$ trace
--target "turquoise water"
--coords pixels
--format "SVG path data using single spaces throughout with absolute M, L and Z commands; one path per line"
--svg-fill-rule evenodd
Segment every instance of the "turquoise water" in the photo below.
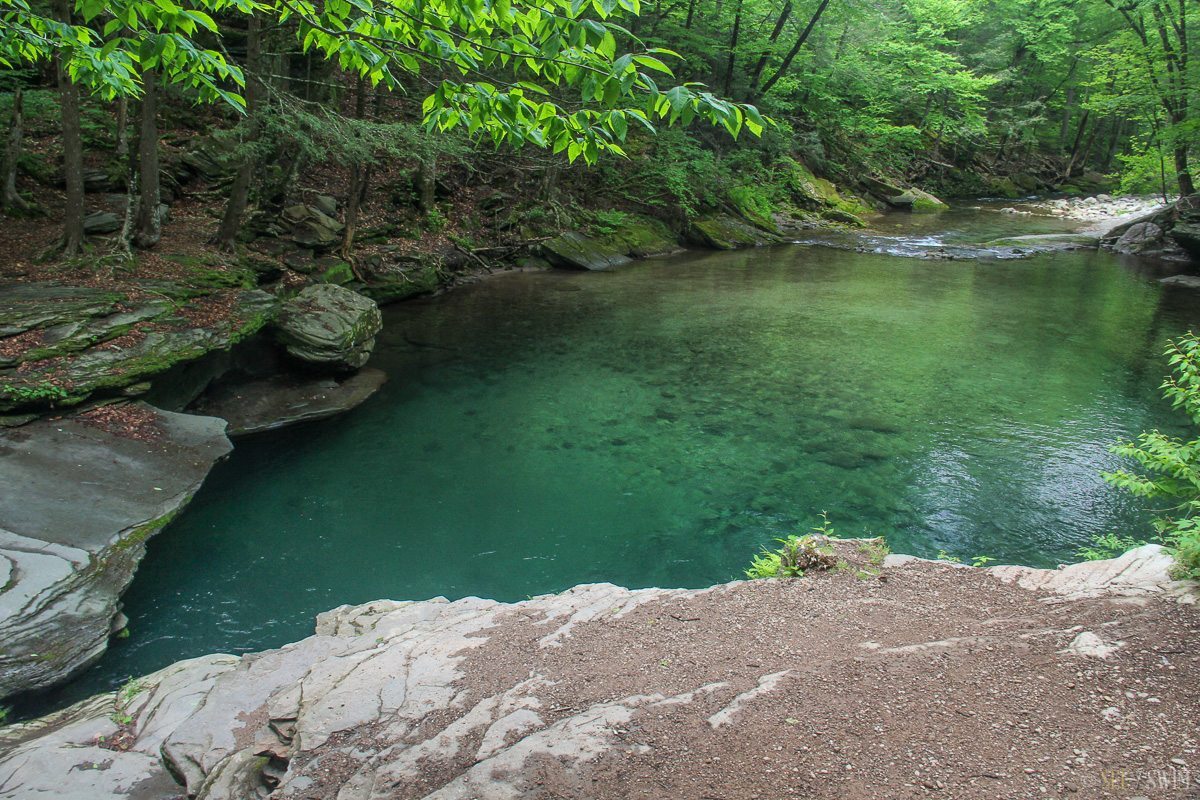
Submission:
M 476 595 L 512 600 L 589 581 L 695 587 L 735 578 L 761 544 L 815 523 L 823 510 L 843 535 L 884 534 L 894 550 L 932 557 L 939 551 L 1049 567 L 1095 536 L 1110 531 L 1145 533 L 1146 514 L 1137 503 L 1107 487 L 1097 473 L 1118 464 L 1107 445 L 1147 427 L 1173 428 L 1179 421 L 1157 397 L 1163 341 L 1200 321 L 1194 295 L 1166 293 L 1150 275 L 1101 253 L 1058 253 L 1020 261 L 924 261 L 798 245 L 734 253 L 694 254 L 633 264 L 613 272 L 508 274 L 435 298 L 390 307 L 373 362 L 392 376 L 381 393 L 344 418 L 238 442 L 234 456 L 215 470 L 186 513 L 154 540 L 124 603 L 132 634 L 66 692 L 78 696 L 186 657 L 214 651 L 241 653 L 307 636 L 315 613 L 343 603 Z M 1039 231 L 1036 225 L 993 215 L 948 217 L 942 226 L 973 225 L 978 236 Z

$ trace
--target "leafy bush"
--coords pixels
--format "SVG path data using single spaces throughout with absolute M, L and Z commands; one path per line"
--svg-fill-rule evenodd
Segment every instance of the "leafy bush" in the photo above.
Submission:
M 754 557 L 750 567 L 745 570 L 745 575 L 750 579 L 792 577 L 803 577 L 806 572 L 813 569 L 824 570 L 833 569 L 838 566 L 839 560 L 828 540 L 838 538 L 826 514 L 821 512 L 822 522 L 806 535 L 795 534 L 775 540 L 781 546 L 774 550 L 763 548 L 762 552 Z
M 1197 436 L 1189 441 L 1165 435 L 1157 430 L 1142 433 L 1135 442 L 1124 442 L 1113 447 L 1113 452 L 1131 459 L 1137 464 L 1138 471 L 1119 470 L 1103 474 L 1104 479 L 1112 485 L 1148 500 L 1165 501 L 1169 504 L 1152 523 L 1159 537 L 1173 550 L 1177 565 L 1178 577 L 1200 579 L 1200 339 L 1190 332 L 1168 344 L 1165 353 L 1174 374 L 1166 378 L 1160 389 L 1174 407 L 1184 412 L 1198 429 Z

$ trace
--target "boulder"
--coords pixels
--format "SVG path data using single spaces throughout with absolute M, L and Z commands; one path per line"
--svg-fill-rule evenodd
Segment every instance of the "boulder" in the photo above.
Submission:
M 329 217 L 335 218 L 338 212 L 338 207 L 337 200 L 333 197 L 329 195 L 317 195 L 314 199 L 313 205 L 318 210 Z
M 1163 240 L 1163 229 L 1156 223 L 1147 221 L 1133 224 L 1116 241 L 1113 248 L 1116 252 L 1123 254 L 1134 255 L 1161 248 Z
M 342 223 L 314 206 L 299 204 L 284 209 L 280 218 L 281 222 L 290 232 L 286 236 L 299 246 L 316 250 L 328 249 L 340 240 L 345 227 Z
M 365 368 L 341 381 L 330 378 L 304 378 L 280 376 L 246 382 L 224 384 L 212 390 L 198 401 L 192 410 L 196 413 L 223 418 L 228 422 L 227 435 L 233 437 L 253 434 L 331 417 L 354 408 L 373 395 L 388 379 L 382 370 Z
M 579 232 L 568 232 L 542 243 L 542 251 L 546 258 L 555 266 L 584 270 L 601 271 L 629 263 L 631 259 L 627 253 L 627 246 L 623 241 L 604 238 L 589 237 Z
M 163 528 L 192 497 L 214 463 L 230 451 L 224 420 L 166 412 L 141 403 L 109 406 L 55 420 L 40 420 L 0 434 L 0 541 L 0 690 L 0 697 L 56 685 L 88 665 L 105 651 L 119 601 L 145 551 L 145 541 Z M 70 501 L 64 501 L 63 487 L 70 487 Z
M 360 260 L 358 266 L 359 272 L 365 282 L 363 293 L 380 303 L 392 302 L 435 291 L 439 285 L 439 272 L 435 263 L 422 257 L 383 253 L 374 253 Z
M 119 231 L 122 226 L 122 221 L 115 213 L 107 211 L 97 211 L 85 216 L 83 222 L 83 230 L 86 235 L 101 235 L 113 233 Z
M 579 232 L 568 232 L 542 243 L 542 255 L 554 266 L 565 268 L 598 271 L 620 266 L 630 262 L 634 258 L 643 258 L 675 252 L 680 248 L 676 237 L 659 222 L 649 219 L 630 215 L 628 219 L 610 232 L 591 235 Z
M 928 213 L 944 211 L 949 208 L 947 204 L 930 194 L 914 187 L 910 187 L 898 195 L 886 198 L 887 202 L 893 207 L 918 213 Z
M 348 289 L 332 284 L 319 284 L 307 287 L 294 298 L 283 304 L 276 325 L 276 335 L 291 356 L 307 364 L 339 371 L 352 371 L 366 364 L 374 344 L 374 338 L 382 326 L 381 314 L 375 302 Z
M 1194 222 L 1179 222 L 1168 232 L 1172 240 L 1194 260 L 1200 261 L 1200 223 Z

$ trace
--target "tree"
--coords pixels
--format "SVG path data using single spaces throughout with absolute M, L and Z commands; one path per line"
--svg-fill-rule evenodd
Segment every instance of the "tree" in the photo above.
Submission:
M 1196 190 L 1189 164 L 1190 145 L 1200 131 L 1200 126 L 1191 114 L 1190 97 L 1196 89 L 1194 71 L 1190 62 L 1190 46 L 1188 28 L 1188 8 L 1194 4 L 1184 0 L 1135 0 L 1118 4 L 1115 0 L 1105 0 L 1119 15 L 1136 40 L 1126 48 L 1142 62 L 1148 85 L 1165 113 L 1167 129 L 1161 133 L 1173 155 L 1176 181 L 1181 195 L 1193 194 Z

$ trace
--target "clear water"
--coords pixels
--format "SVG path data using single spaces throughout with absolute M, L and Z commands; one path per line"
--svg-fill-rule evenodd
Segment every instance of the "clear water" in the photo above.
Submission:
M 609 273 L 508 274 L 438 297 L 390 307 L 373 363 L 392 376 L 382 393 L 344 418 L 241 441 L 180 518 L 154 540 L 124 603 L 132 635 L 58 697 L 79 697 L 181 658 L 216 651 L 239 653 L 278 645 L 310 634 L 315 613 L 347 602 L 475 595 L 511 600 L 587 582 L 696 587 L 735 578 L 761 544 L 815 523 L 822 510 L 844 535 L 885 534 L 894 550 L 932 557 L 939 552 L 1045 566 L 1069 559 L 1078 547 L 1103 532 L 1145 533 L 1146 514 L 1138 503 L 1106 487 L 1097 473 L 1117 464 L 1107 445 L 1151 426 L 1172 429 L 1180 422 L 1157 397 L 1163 341 L 1200 321 L 1194 294 L 1166 292 L 1149 274 L 1097 252 L 1045 254 L 1023 261 L 928 261 L 799 246 L 732 253 L 694 254 L 637 263 Z M 951 231 L 915 230 L 956 240 L 1063 229 L 1061 222 L 960 214 L 941 218 L 904 218 L 904 226 L 939 224 Z

